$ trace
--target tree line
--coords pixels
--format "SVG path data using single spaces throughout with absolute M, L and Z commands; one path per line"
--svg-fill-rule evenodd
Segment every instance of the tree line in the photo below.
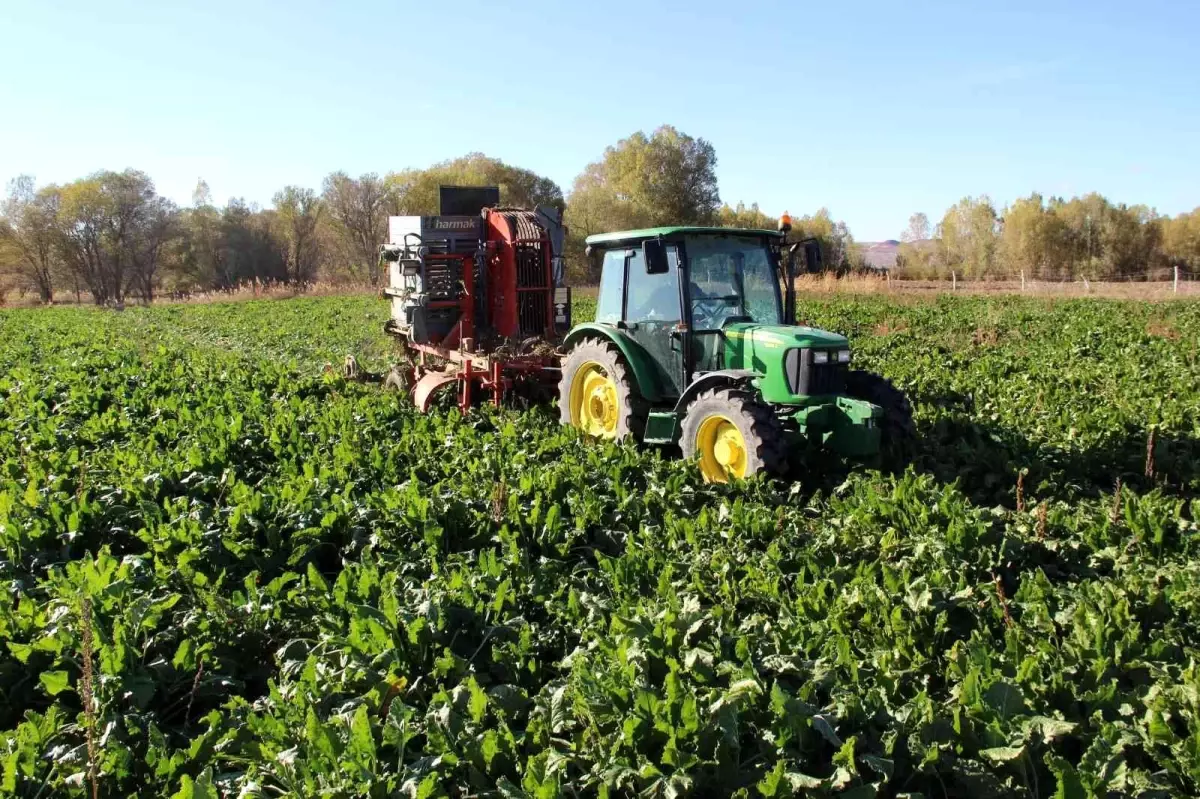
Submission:
M 101 304 L 154 299 L 157 295 L 231 289 L 251 282 L 305 285 L 317 281 L 350 281 L 377 286 L 383 278 L 376 257 L 390 215 L 436 215 L 439 185 L 499 185 L 502 204 L 522 207 L 551 206 L 566 212 L 568 271 L 574 283 L 595 283 L 598 266 L 584 258 L 584 238 L 595 232 L 679 224 L 775 229 L 778 219 L 753 205 L 723 203 L 718 187 L 715 148 L 705 140 L 664 125 L 648 135 L 639 131 L 609 147 L 575 179 L 568 195 L 551 179 L 476 152 L 425 168 L 352 176 L 342 171 L 327 175 L 319 189 L 293 185 L 280 188 L 267 208 L 235 198 L 218 207 L 202 179 L 186 208 L 158 194 L 150 176 L 133 169 L 98 172 L 68 183 L 39 186 L 30 175 L 13 180 L 0 210 L 0 302 L 8 291 L 30 294 L 47 304 L 64 295 Z M 1096 194 L 1067 201 L 1032 196 L 998 212 L 986 198 L 968 198 L 952 207 L 933 231 L 925 214 L 914 214 L 899 253 L 900 272 L 918 277 L 956 271 L 965 276 L 987 277 L 1026 269 L 1035 277 L 1090 275 L 1098 278 L 1138 273 L 1148 265 L 1179 263 L 1200 269 L 1200 210 L 1169 220 L 1142 206 L 1116 206 Z M 866 268 L 864 257 L 846 224 L 824 210 L 793 218 L 794 234 L 819 240 L 825 268 L 843 271 Z
M 1152 279 L 1164 277 L 1174 267 L 1200 272 L 1200 208 L 1173 217 L 1160 215 L 1147 206 L 1116 204 L 1095 192 L 1068 200 L 1034 193 L 998 211 L 987 196 L 965 198 L 949 208 L 934 229 L 923 212 L 911 216 L 897 256 L 897 274 L 908 277 L 949 278 L 951 271 L 962 277 L 978 279 L 1009 278 L 1022 274 L 1037 280 L 1077 280 Z

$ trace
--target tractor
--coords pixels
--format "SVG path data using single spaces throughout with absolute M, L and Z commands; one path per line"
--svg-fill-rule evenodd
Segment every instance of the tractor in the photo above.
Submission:
M 695 458 L 706 481 L 723 482 L 761 472 L 780 474 L 787 469 L 790 454 L 805 448 L 826 448 L 849 458 L 866 459 L 879 455 L 885 444 L 909 437 L 914 423 L 907 397 L 882 376 L 851 368 L 852 353 L 844 336 L 796 324 L 795 259 L 803 251 L 807 270 L 820 267 L 820 248 L 815 240 L 787 243 L 790 221 L 785 213 L 778 231 L 675 226 L 591 235 L 586 241 L 588 257 L 601 262 L 601 279 L 595 321 L 574 327 L 565 339 L 559 393 L 561 421 L 601 440 L 631 438 L 647 444 L 678 445 L 685 458 Z
M 790 219 L 784 215 L 778 231 L 676 226 L 592 235 L 586 241 L 587 254 L 602 265 L 595 321 L 571 327 L 571 290 L 564 284 L 563 247 L 566 232 L 557 210 L 501 208 L 496 187 L 441 187 L 441 215 L 390 217 L 390 242 L 380 249 L 390 282 L 382 293 L 393 305 L 385 330 L 402 341 L 407 361 L 386 376 L 386 384 L 409 391 L 420 410 L 428 411 L 438 393 L 455 386 L 458 407 L 465 412 L 482 399 L 499 405 L 509 395 L 557 397 L 562 422 L 596 438 L 680 447 L 684 456 L 697 459 L 704 480 L 723 483 L 760 472 L 783 474 L 793 453 L 817 447 L 862 460 L 878 455 L 887 441 L 907 437 L 912 431 L 911 409 L 904 395 L 882 376 L 851 369 L 851 353 L 846 337 L 796 324 L 796 260 L 803 251 L 807 270 L 819 268 L 820 248 L 813 239 L 789 243 Z M 347 373 L 358 371 L 351 357 Z

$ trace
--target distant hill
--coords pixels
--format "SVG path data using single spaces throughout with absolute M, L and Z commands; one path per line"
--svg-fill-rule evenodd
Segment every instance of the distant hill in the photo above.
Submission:
M 881 270 L 889 270 L 895 268 L 898 252 L 902 242 L 895 240 L 887 240 L 879 242 L 860 242 L 855 245 L 871 268 Z M 918 248 L 923 248 L 931 245 L 936 240 L 932 239 L 923 239 L 912 243 Z
M 881 242 L 861 242 L 856 244 L 870 268 L 883 270 L 889 270 L 895 267 L 900 242 L 896 240 L 886 240 Z

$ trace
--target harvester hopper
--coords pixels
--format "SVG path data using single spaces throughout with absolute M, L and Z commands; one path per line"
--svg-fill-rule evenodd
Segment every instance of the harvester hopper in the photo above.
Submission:
M 457 383 L 458 405 L 465 411 L 478 398 L 488 397 L 498 406 L 515 384 L 553 387 L 559 378 L 559 360 L 555 348 L 570 328 L 570 290 L 565 285 L 562 252 L 564 233 L 559 209 L 538 207 L 533 210 L 500 207 L 498 189 L 491 187 L 445 187 L 440 187 L 441 214 L 434 216 L 396 216 L 389 218 L 389 242 L 381 250 L 381 258 L 388 266 L 389 282 L 383 293 L 391 300 L 391 316 L 385 330 L 401 340 L 411 357 L 398 382 L 411 389 L 415 405 L 427 411 L 437 391 Z

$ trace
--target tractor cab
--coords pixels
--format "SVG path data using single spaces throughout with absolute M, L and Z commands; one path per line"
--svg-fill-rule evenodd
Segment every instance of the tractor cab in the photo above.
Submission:
M 587 238 L 588 256 L 600 262 L 601 278 L 595 321 L 575 328 L 566 339 L 568 354 L 559 388 L 562 420 L 599 437 L 621 438 L 629 434 L 648 443 L 679 444 L 687 455 L 699 454 L 705 479 L 721 481 L 762 470 L 780 471 L 797 439 L 851 456 L 871 456 L 880 450 L 881 422 L 889 405 L 901 406 L 901 417 L 909 412 L 901 394 L 880 378 L 851 370 L 849 341 L 841 335 L 794 324 L 796 258 L 803 252 L 805 269 L 819 268 L 819 249 L 814 241 L 786 242 L 786 229 L 779 231 L 677 226 L 602 234 Z

